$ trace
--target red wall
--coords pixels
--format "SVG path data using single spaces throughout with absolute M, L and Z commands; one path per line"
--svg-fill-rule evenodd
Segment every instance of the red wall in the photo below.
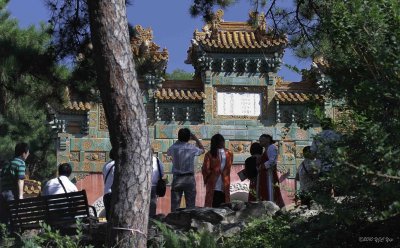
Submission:
M 99 197 L 103 196 L 104 188 L 103 177 L 102 173 L 94 173 L 87 176 L 82 179 L 77 181 L 76 185 L 79 191 L 80 190 L 86 190 L 89 205 L 93 205 L 93 204 Z
M 98 199 L 103 196 L 103 175 L 100 173 L 91 174 L 80 180 L 76 184 L 79 190 L 85 189 L 87 193 L 88 199 L 89 204 L 92 205 Z M 280 175 L 280 180 L 281 190 L 285 204 L 291 204 L 294 195 L 295 183 L 294 179 L 287 179 L 285 175 Z M 197 187 L 196 206 L 204 207 L 205 189 L 202 176 L 200 172 L 195 174 L 196 182 Z M 163 213 L 165 214 L 170 212 L 170 189 L 171 188 L 167 187 L 167 191 L 165 197 L 159 198 L 157 205 L 157 213 Z M 240 180 L 237 174 L 241 169 L 242 171 L 243 166 L 233 166 L 231 173 L 231 184 L 234 184 L 240 182 Z

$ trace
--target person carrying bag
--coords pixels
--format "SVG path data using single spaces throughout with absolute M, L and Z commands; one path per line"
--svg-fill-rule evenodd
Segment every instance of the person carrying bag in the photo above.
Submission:
M 154 155 L 153 155 L 152 160 L 152 177 L 151 196 L 150 207 L 149 216 L 152 217 L 156 215 L 157 201 L 157 197 L 164 197 L 166 193 L 166 181 L 163 177 L 163 171 L 164 167 L 161 161 Z M 154 150 L 153 153 L 154 154 Z

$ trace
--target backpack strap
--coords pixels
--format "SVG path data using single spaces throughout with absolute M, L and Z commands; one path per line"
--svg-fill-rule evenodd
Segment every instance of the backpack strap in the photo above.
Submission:
M 162 179 L 162 176 L 160 163 L 158 157 L 156 157 L 158 169 L 159 175 L 159 179 Z
M 304 161 L 302 164 L 302 166 L 303 168 L 307 175 L 308 173 L 309 175 L 309 173 L 306 168 L 305 165 Z
M 66 189 L 63 183 L 62 184 L 62 179 L 61 181 L 60 177 L 57 178 L 63 189 L 65 193 L 69 193 L 66 191 Z
M 109 175 L 112 169 L 114 168 L 115 164 L 115 162 L 109 169 L 107 173 L 105 178 L 104 183 L 106 183 Z

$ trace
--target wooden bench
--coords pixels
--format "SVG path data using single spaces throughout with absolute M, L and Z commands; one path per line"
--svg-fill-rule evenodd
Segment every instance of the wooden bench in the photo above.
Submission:
M 22 232 L 25 230 L 40 228 L 40 223 L 46 223 L 57 229 L 65 229 L 75 224 L 77 219 L 81 219 L 84 223 L 88 223 L 90 218 L 90 213 L 89 208 L 92 208 L 95 216 L 97 216 L 96 209 L 92 206 L 89 207 L 85 190 L 81 191 L 55 195 L 34 197 L 20 200 L 16 200 L 8 202 L 10 214 L 11 225 L 13 232 Z

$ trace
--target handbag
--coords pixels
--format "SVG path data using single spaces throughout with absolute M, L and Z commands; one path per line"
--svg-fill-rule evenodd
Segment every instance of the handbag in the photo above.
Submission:
M 236 174 L 239 176 L 239 177 L 241 181 L 243 181 L 248 178 L 246 174 L 246 169 L 244 169 L 240 171 Z
M 157 163 L 159 175 L 159 179 L 156 186 L 156 195 L 160 197 L 164 197 L 166 192 L 166 180 L 162 178 L 162 175 L 159 160 L 157 157 Z

